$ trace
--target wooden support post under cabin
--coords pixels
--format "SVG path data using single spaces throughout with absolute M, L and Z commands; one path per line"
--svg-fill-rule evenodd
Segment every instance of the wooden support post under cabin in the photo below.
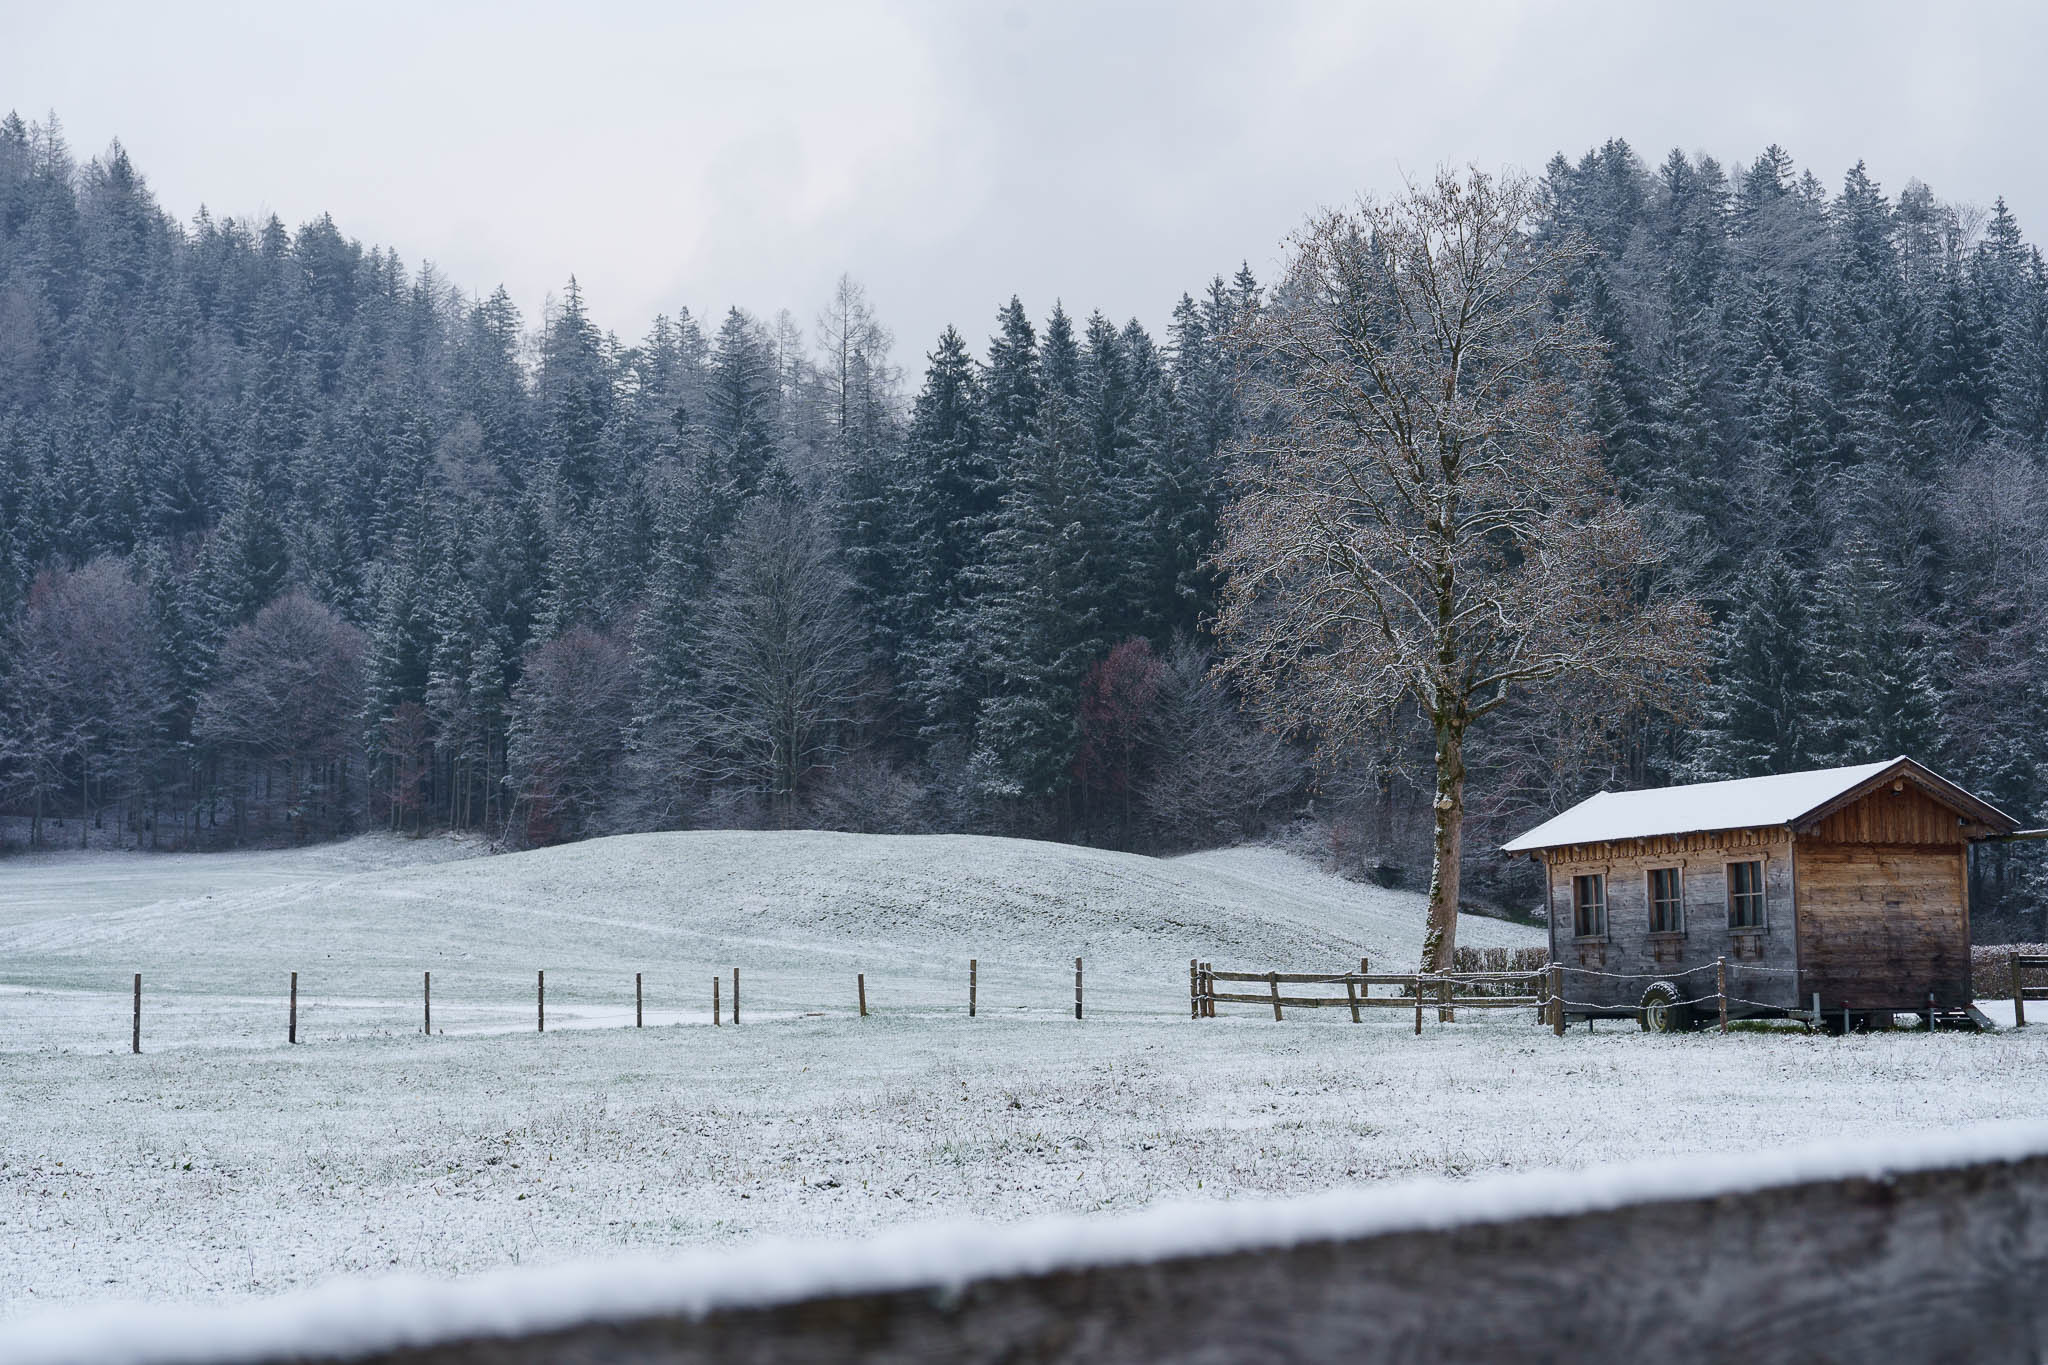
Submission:
M 133 1054 L 140 1055 L 141 1027 L 142 976 L 138 972 L 133 976 L 133 1001 L 131 1046 Z
M 1563 988 L 1563 969 L 1560 963 L 1552 962 L 1549 967 L 1549 987 L 1553 1032 L 1558 1037 L 1564 1036 L 1566 1028 Z
M 740 1023 L 740 971 L 736 966 L 732 971 L 732 987 L 731 1016 L 732 1022 L 736 1025 Z
M 2025 1026 L 2023 973 L 2019 953 L 2009 954 L 2009 965 L 2012 995 L 2014 1006 L 2014 1024 L 2016 1028 Z
M 864 973 L 857 973 L 857 991 L 860 1017 L 867 1017 L 868 1012 L 865 996 Z
M 712 995 L 713 1017 L 714 1026 L 721 1026 L 720 984 L 721 978 L 714 973 Z
M 1075 1017 L 1078 1021 L 1083 1018 L 1083 959 L 1077 956 L 1075 960 Z
M 970 958 L 969 985 L 968 1003 L 970 1018 L 975 1017 L 977 1013 L 978 975 L 978 960 Z
M 545 1033 L 545 1003 L 544 970 L 537 972 L 537 1032 Z
M 1352 1022 L 1357 1023 L 1361 1022 L 1359 999 L 1360 982 L 1348 979 L 1345 982 L 1351 1018 Z
M 1272 1000 L 1273 1013 L 1275 1021 L 1281 1021 L 1283 1017 L 1282 1008 L 1277 977 L 1277 972 L 1268 972 L 1269 989 Z
M 1726 1034 L 1729 1028 L 1726 974 L 1726 961 L 1724 956 L 1716 958 L 1716 971 L 1719 1023 L 1719 1032 Z
M 423 1033 L 427 1036 L 432 1037 L 431 1010 L 431 972 L 423 972 Z
M 636 1028 L 644 1027 L 642 973 L 636 972 L 635 979 L 636 1013 Z
M 294 970 L 290 975 L 290 993 L 288 1024 L 288 1044 L 296 1044 L 297 1022 L 297 974 Z

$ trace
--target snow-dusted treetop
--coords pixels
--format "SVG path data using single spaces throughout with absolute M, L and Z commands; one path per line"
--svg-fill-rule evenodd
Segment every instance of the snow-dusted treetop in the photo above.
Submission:
M 1562 846 L 1711 831 L 1790 825 L 1814 816 L 1843 797 L 1899 776 L 1983 824 L 2006 833 L 2018 827 L 2018 821 L 1910 759 L 1903 756 L 1865 764 L 1628 792 L 1600 792 L 1502 846 L 1505 852 L 1520 853 Z

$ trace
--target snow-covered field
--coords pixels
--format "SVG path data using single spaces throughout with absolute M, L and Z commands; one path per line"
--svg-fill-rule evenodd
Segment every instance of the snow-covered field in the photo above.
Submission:
M 1356 1027 L 1336 1010 L 1277 1023 L 1247 1007 L 1199 1024 L 1186 1018 L 1186 959 L 1287 969 L 1413 962 L 1420 897 L 1342 882 L 1280 851 L 1243 849 L 1165 861 L 1015 841 L 785 834 L 644 835 L 492 859 L 452 841 L 363 840 L 319 851 L 192 857 L 78 854 L 0 861 L 0 1315 L 79 1298 L 186 1298 L 273 1291 L 341 1274 L 408 1269 L 440 1274 L 780 1235 L 847 1234 L 936 1215 L 998 1219 L 1326 1189 L 1406 1174 L 1474 1172 L 1688 1151 L 1741 1151 L 2048 1112 L 2048 1032 L 1820 1039 L 1791 1033 L 1654 1038 L 1614 1025 L 1556 1040 L 1515 1010 L 1410 1032 L 1412 1016 L 1381 1010 Z M 710 975 L 742 968 L 745 1024 L 710 1027 Z M 127 1056 L 129 972 L 145 974 L 144 1057 Z M 1468 918 L 1463 942 L 1531 943 L 1529 929 Z M 302 1047 L 284 1045 L 285 973 L 300 971 Z M 419 971 L 434 971 L 436 1038 L 419 1035 Z M 550 1033 L 533 1034 L 533 970 L 547 969 Z M 1072 1020 L 1072 958 L 1087 958 L 1088 1019 Z M 630 1029 L 633 972 L 646 974 L 650 1028 Z M 980 959 L 981 1018 L 964 1016 L 967 958 Z M 872 1018 L 854 1017 L 853 973 L 866 972 Z

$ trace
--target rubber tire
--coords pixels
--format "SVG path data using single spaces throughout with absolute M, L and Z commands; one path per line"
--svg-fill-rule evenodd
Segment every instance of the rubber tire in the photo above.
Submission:
M 1638 1006 L 1639 1020 L 1643 1031 L 1672 1034 L 1687 1032 L 1692 1028 L 1692 1009 L 1690 1005 L 1677 1003 L 1685 999 L 1675 984 L 1668 981 L 1656 981 L 1644 991 Z

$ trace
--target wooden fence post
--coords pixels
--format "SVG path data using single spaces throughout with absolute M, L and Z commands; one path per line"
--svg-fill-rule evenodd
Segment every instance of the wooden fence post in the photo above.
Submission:
M 1724 1035 L 1729 1031 L 1728 1004 L 1725 957 L 1717 957 L 1716 963 L 1719 1029 Z
M 1424 979 L 1419 970 L 1413 979 L 1413 989 L 1415 1002 L 1414 1015 L 1414 1032 L 1418 1037 L 1422 1033 L 1424 1000 Z
M 721 1026 L 720 985 L 721 978 L 714 973 L 712 995 L 713 1017 L 714 1026 Z
M 860 1017 L 867 1017 L 868 1012 L 865 996 L 864 973 L 857 973 L 857 991 Z
M 1077 956 L 1075 960 L 1075 1017 L 1078 1021 L 1083 1018 L 1083 959 Z
M 427 1036 L 432 1037 L 431 1012 L 431 972 L 423 972 L 423 1033 Z
M 1549 966 L 1549 991 L 1551 999 L 1552 1021 L 1553 1031 L 1556 1036 L 1563 1037 L 1565 1033 L 1565 1006 L 1563 990 L 1563 969 L 1560 963 L 1552 962 Z
M 1201 965 L 1203 998 L 1202 1003 L 1202 1013 L 1205 1018 L 1215 1018 L 1213 964 L 1205 960 Z
M 537 1032 L 545 1033 L 545 1007 L 544 970 L 537 972 Z
M 290 974 L 290 997 L 288 1023 L 288 1043 L 296 1045 L 297 1021 L 297 972 L 293 970 Z
M 1189 966 L 1189 981 L 1191 1018 L 1200 1018 L 1199 966 L 1198 959 L 1191 959 Z
M 968 1001 L 970 1018 L 977 1016 L 978 960 L 970 958 L 969 987 L 969 996 Z
M 1346 983 L 1347 995 L 1352 1022 L 1357 1023 L 1361 1022 L 1359 999 L 1360 983 L 1347 979 Z
M 636 1011 L 636 1028 L 644 1027 L 642 973 L 636 972 L 635 979 Z
M 2020 954 L 2014 952 L 2009 954 L 2009 966 L 2011 990 L 2014 1005 L 2015 1027 L 2024 1027 L 2026 1023 L 2024 1011 L 2024 988 Z
M 1439 1023 L 1455 1021 L 1455 1012 L 1451 1005 L 1453 988 L 1453 983 L 1448 979 L 1439 980 Z
M 732 1022 L 736 1025 L 740 1023 L 740 970 L 735 966 L 732 970 L 732 990 L 731 1013 Z
M 1281 1021 L 1283 1017 L 1276 972 L 1269 972 L 1269 990 L 1271 995 L 1274 1020 Z
M 131 1046 L 133 1054 L 140 1055 L 141 1025 L 142 975 L 138 972 L 133 976 L 133 1001 Z

